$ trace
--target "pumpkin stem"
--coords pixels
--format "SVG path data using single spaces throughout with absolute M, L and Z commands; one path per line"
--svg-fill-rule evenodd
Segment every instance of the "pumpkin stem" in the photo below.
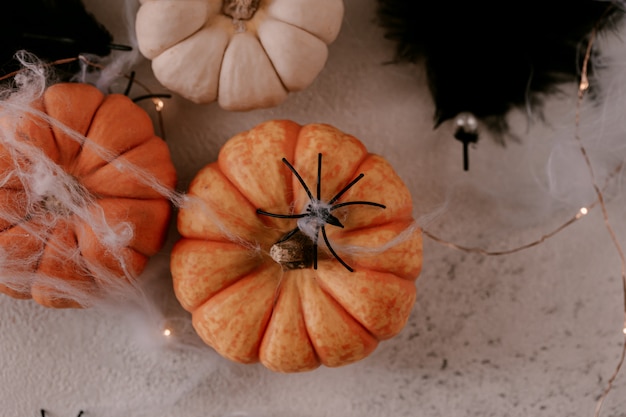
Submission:
M 248 20 L 252 18 L 259 6 L 260 0 L 224 0 L 222 10 L 224 14 L 231 17 L 235 20 Z
M 314 245 L 310 238 L 303 233 L 297 228 L 295 228 L 274 244 L 270 249 L 270 255 L 274 261 L 280 264 L 285 270 L 310 268 L 314 262 L 314 255 L 316 258 L 317 252 L 314 248 Z
M 85 199 L 89 199 L 89 194 L 81 185 L 76 182 L 71 182 L 65 185 L 65 192 L 61 192 L 61 195 L 50 192 L 40 196 L 41 199 L 39 203 L 44 210 L 62 217 L 66 217 L 72 214 L 73 210 L 72 206 L 80 206 L 84 204 Z

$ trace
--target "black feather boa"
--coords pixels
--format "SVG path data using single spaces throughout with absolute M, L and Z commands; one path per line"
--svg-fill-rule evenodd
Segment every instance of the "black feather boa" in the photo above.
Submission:
M 597 0 L 535 0 L 494 2 L 458 0 L 426 1 L 408 0 L 378 0 L 377 17 L 386 37 L 395 43 L 395 62 L 424 63 L 429 86 L 435 104 L 434 127 L 462 112 L 471 112 L 501 138 L 509 129 L 505 116 L 514 107 L 527 106 L 540 115 L 544 97 L 558 92 L 563 83 L 576 81 L 579 77 L 587 40 L 595 26 L 601 32 L 617 27 L 625 12 L 617 3 Z
M 112 36 L 105 27 L 96 20 L 94 16 L 87 12 L 81 0 L 11 0 L 4 3 L 2 9 L 4 20 L 0 28 L 0 75 L 9 73 L 22 67 L 14 56 L 17 51 L 24 50 L 33 54 L 42 60 L 50 62 L 62 59 L 75 57 L 81 54 L 90 54 L 103 57 L 109 55 L 112 49 L 118 47 L 112 43 Z M 75 64 L 62 68 L 56 68 L 59 73 L 71 74 L 79 68 Z

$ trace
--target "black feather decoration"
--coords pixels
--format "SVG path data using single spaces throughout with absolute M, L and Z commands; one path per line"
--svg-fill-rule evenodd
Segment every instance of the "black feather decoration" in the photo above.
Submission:
M 94 16 L 87 12 L 81 0 L 12 0 L 3 4 L 2 11 L 5 18 L 3 23 L 0 27 L 0 74 L 6 74 L 20 68 L 20 63 L 13 57 L 18 50 L 25 50 L 33 54 L 43 61 L 52 62 L 57 60 L 76 57 L 80 54 L 88 54 L 104 57 L 110 54 L 112 49 L 129 49 L 124 46 L 113 44 L 112 36 L 104 26 L 98 22 Z M 68 76 L 78 70 L 78 63 L 62 69 Z
M 587 41 L 595 26 L 600 33 L 615 29 L 624 16 L 624 11 L 614 2 L 595 0 L 535 0 L 494 2 L 458 0 L 428 1 L 402 0 L 378 0 L 377 14 L 379 23 L 385 32 L 385 37 L 395 42 L 395 63 L 408 62 L 423 64 L 435 106 L 434 122 L 436 127 L 463 112 L 471 112 L 501 139 L 510 130 L 506 120 L 507 113 L 514 108 L 527 107 L 540 117 L 544 98 L 560 91 L 563 83 L 578 81 Z M 596 88 L 591 84 L 590 93 Z

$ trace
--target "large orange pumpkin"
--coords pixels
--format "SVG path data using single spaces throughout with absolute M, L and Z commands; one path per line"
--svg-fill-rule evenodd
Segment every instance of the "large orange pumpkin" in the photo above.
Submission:
M 49 87 L 40 98 L 31 103 L 30 108 L 17 114 L 6 110 L 9 104 L 1 104 L 0 172 L 0 291 L 17 298 L 32 298 L 42 305 L 52 307 L 85 307 L 87 302 L 103 295 L 108 286 L 129 284 L 143 269 L 148 259 L 162 247 L 171 211 L 170 201 L 155 190 L 153 182 L 165 187 L 174 187 L 176 176 L 168 148 L 164 141 L 155 135 L 151 119 L 147 113 L 126 96 L 115 94 L 105 96 L 96 88 L 87 84 L 61 83 Z
M 322 364 L 334 367 L 354 362 L 369 355 L 380 341 L 396 335 L 405 326 L 415 301 L 415 280 L 422 268 L 422 233 L 412 220 L 412 201 L 410 193 L 388 162 L 380 156 L 369 153 L 361 142 L 331 126 L 322 124 L 299 125 L 293 122 L 281 120 L 266 122 L 229 140 L 221 150 L 217 162 L 209 164 L 196 175 L 188 190 L 188 202 L 178 213 L 178 229 L 182 236 L 173 249 L 171 263 L 175 293 L 182 306 L 191 313 L 194 327 L 201 338 L 223 356 L 242 363 L 258 362 L 275 371 L 292 372 L 311 370 Z

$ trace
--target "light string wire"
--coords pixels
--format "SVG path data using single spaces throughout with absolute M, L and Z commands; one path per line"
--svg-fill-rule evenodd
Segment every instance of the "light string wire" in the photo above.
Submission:
M 578 98 L 576 106 L 575 121 L 575 138 L 579 146 L 580 151 L 585 161 L 602 213 L 605 227 L 619 256 L 621 263 L 621 270 L 624 316 L 622 332 L 623 336 L 621 354 L 615 369 L 598 400 L 595 408 L 594 417 L 599 417 L 604 402 L 613 388 L 614 383 L 617 378 L 626 357 L 626 257 L 615 232 L 609 220 L 609 216 L 602 191 L 597 183 L 593 167 L 585 147 L 580 136 L 580 110 L 585 93 L 589 89 L 589 84 L 587 72 L 593 46 L 597 30 L 597 26 L 591 33 L 586 50 L 582 67 L 581 78 L 578 89 Z
M 446 240 L 423 228 L 421 233 L 440 244 L 453 249 L 471 253 L 475 253 L 487 256 L 499 256 L 508 255 L 528 249 L 541 244 L 550 238 L 556 235 L 589 213 L 592 209 L 601 204 L 598 198 L 593 203 L 581 208 L 577 213 L 553 230 L 543 235 L 532 242 L 508 249 L 496 250 L 488 250 L 481 247 L 473 247 L 457 244 Z M 613 177 L 620 173 L 623 168 L 623 163 L 620 163 L 607 178 L 603 188 L 606 188 Z

